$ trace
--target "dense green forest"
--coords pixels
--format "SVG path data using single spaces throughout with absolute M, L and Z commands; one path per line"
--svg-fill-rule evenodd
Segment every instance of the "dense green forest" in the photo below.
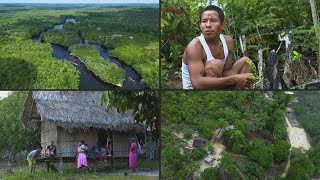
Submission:
M 286 127 L 285 113 L 286 107 L 293 99 L 294 95 L 287 94 L 283 92 L 274 92 L 272 98 L 266 97 L 266 93 L 253 91 L 240 92 L 225 91 L 207 92 L 203 91 L 199 92 L 173 92 L 169 91 L 162 94 L 161 104 L 162 132 L 161 168 L 163 178 L 167 178 L 175 176 L 179 179 L 183 179 L 190 177 L 205 179 L 218 179 L 223 177 L 227 177 L 235 179 L 262 179 L 267 178 L 276 179 L 280 178 L 294 179 L 309 178 L 317 175 L 316 173 L 319 169 L 319 160 L 315 157 L 319 157 L 320 147 L 318 142 L 314 143 L 312 147 L 309 151 L 305 152 L 298 149 L 292 149 L 290 157 L 291 165 L 286 174 L 286 177 L 282 177 L 285 170 L 290 152 L 290 144 L 288 138 L 288 133 Z M 217 166 L 202 169 L 204 160 L 207 155 L 207 151 L 218 151 L 217 147 L 214 143 L 221 143 L 226 149 L 220 153 L 221 157 Z M 202 148 L 194 148 L 193 151 L 183 153 L 183 148 L 190 145 L 190 141 L 196 137 L 207 141 L 206 145 Z M 214 132 L 222 128 L 226 129 L 223 134 L 220 140 L 216 140 L 217 136 Z M 307 92 L 299 92 L 311 99 L 312 99 Z M 310 121 L 305 121 L 311 126 Z
M 281 78 L 286 82 L 282 82 L 289 88 L 309 82 L 311 82 L 318 78 L 320 57 L 319 53 L 320 43 L 320 35 L 315 35 L 320 32 L 319 22 L 313 22 L 319 17 L 320 5 L 319 1 L 291 0 L 284 1 L 272 0 L 267 1 L 249 0 L 224 0 L 210 1 L 198 0 L 194 1 L 186 0 L 163 0 L 161 4 L 161 66 L 162 86 L 166 88 L 181 88 L 181 63 L 183 52 L 190 41 L 201 33 L 198 25 L 199 19 L 199 11 L 205 8 L 207 3 L 217 2 L 225 13 L 224 29 L 220 33 L 231 36 L 234 40 L 233 63 L 243 56 L 239 39 L 239 35 L 245 35 L 246 47 L 246 56 L 249 56 L 258 68 L 258 50 L 260 45 L 262 47 L 263 63 L 263 73 L 258 82 L 263 82 L 263 89 L 268 89 L 268 79 L 271 69 L 267 66 L 272 64 L 268 57 L 273 49 L 276 51 L 279 64 Z M 286 46 L 284 41 L 279 42 L 279 37 L 283 35 L 288 29 L 292 29 L 292 49 L 286 53 Z M 312 16 L 311 4 L 315 6 L 316 12 Z M 261 88 L 261 86 L 253 86 L 253 88 Z M 283 73 L 286 65 L 286 73 Z
M 159 85 L 158 81 L 159 67 L 159 44 L 158 40 L 159 32 L 159 7 L 155 6 L 137 6 L 125 7 L 91 6 L 93 7 L 67 5 L 63 6 L 53 5 L 25 6 L 15 5 L 0 5 L 0 51 L 1 68 L 0 72 L 1 76 L 0 87 L 20 89 L 41 88 L 77 89 L 79 85 L 79 73 L 76 69 L 70 62 L 58 60 L 52 57 L 52 49 L 48 43 L 57 44 L 67 48 L 73 45 L 80 43 L 80 38 L 84 39 L 86 43 L 97 44 L 114 48 L 114 56 L 133 67 L 142 77 L 150 88 L 157 88 Z M 90 68 L 86 65 L 90 70 L 104 81 L 110 83 L 115 82 L 105 77 L 101 78 L 102 68 L 100 58 L 97 59 L 92 59 Z M 117 67 L 109 66 L 108 70 L 109 76 L 113 76 L 121 71 L 116 77 L 123 77 L 123 71 Z M 41 35 L 42 40 L 46 43 L 40 44 L 31 40 L 32 37 Z M 54 25 L 65 23 L 63 29 L 52 29 Z M 76 22 L 65 22 L 67 18 L 75 18 Z M 97 53 L 94 51 L 89 51 L 93 53 L 88 55 L 94 57 Z M 93 66 L 100 66 L 100 68 L 93 68 Z M 130 58 L 126 56 L 130 52 Z M 20 68 L 25 65 L 28 68 Z M 119 84 L 118 80 L 114 83 Z
M 80 61 L 84 63 L 87 68 L 92 71 L 99 77 L 103 80 L 119 86 L 122 86 L 122 82 L 124 81 L 125 77 L 125 73 L 123 69 L 118 68 L 116 64 L 106 61 L 99 54 L 94 45 L 82 44 L 77 44 L 69 47 L 69 51 L 74 55 L 78 57 Z

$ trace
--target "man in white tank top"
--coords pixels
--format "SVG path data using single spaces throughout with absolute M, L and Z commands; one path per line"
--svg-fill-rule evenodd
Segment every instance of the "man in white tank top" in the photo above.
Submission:
M 248 87 L 252 81 L 252 75 L 246 62 L 250 60 L 247 56 L 240 59 L 232 66 L 233 40 L 230 36 L 220 34 L 221 30 L 223 29 L 224 13 L 218 6 L 210 5 L 203 10 L 200 14 L 200 20 L 199 24 L 202 34 L 198 37 L 192 40 L 188 45 L 183 55 L 182 64 L 182 69 L 183 89 L 217 89 L 230 87 L 238 89 Z

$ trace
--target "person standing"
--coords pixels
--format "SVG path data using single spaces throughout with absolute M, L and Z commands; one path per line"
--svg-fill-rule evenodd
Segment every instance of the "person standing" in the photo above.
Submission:
M 129 167 L 133 170 L 131 171 L 136 172 L 137 160 L 136 156 L 137 144 L 134 137 L 133 139 L 132 137 L 131 142 L 129 153 Z
M 30 152 L 27 157 L 28 165 L 29 163 L 30 171 L 31 173 L 35 173 L 36 165 L 36 161 L 40 155 L 43 148 L 40 145 L 37 149 Z
M 84 140 L 81 140 L 79 143 L 78 147 L 77 148 L 77 167 L 78 169 L 82 168 L 84 172 L 84 168 L 88 166 L 87 161 L 86 151 L 88 150 Z

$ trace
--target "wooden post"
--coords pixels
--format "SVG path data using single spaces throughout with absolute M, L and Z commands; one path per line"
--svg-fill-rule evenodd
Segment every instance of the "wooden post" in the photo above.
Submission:
M 293 36 L 292 35 L 292 31 L 291 29 L 287 29 L 284 35 L 279 36 L 279 41 L 285 41 L 286 48 L 286 52 L 285 59 L 284 68 L 283 79 L 287 86 L 287 87 L 291 87 L 292 85 L 292 79 L 293 81 L 292 72 L 292 62 L 291 58 L 292 46 L 292 40 Z
M 61 175 L 63 172 L 63 159 L 61 156 L 59 159 L 59 169 L 58 170 Z
M 270 82 L 270 86 L 269 89 L 282 89 L 280 80 L 279 67 L 277 56 L 277 55 L 275 51 L 276 50 L 272 50 L 269 55 L 268 58 L 268 78 Z
M 46 171 L 48 174 L 50 170 L 49 165 L 50 163 L 47 161 L 45 161 L 46 165 Z
M 241 50 L 244 56 L 247 56 L 246 42 L 245 35 L 241 35 L 240 33 L 239 38 L 241 49 Z
M 258 50 L 258 55 L 259 59 L 258 66 L 258 72 L 259 78 L 260 84 L 259 82 L 260 89 L 263 89 L 263 79 L 262 81 L 263 73 L 263 56 L 262 45 L 259 45 Z

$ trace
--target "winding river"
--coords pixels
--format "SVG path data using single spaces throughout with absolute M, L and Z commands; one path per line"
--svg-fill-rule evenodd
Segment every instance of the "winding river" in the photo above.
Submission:
M 70 55 L 70 53 L 67 48 L 56 44 L 52 44 L 53 51 L 52 56 L 58 59 L 70 61 L 76 68 L 80 72 L 80 76 L 79 89 L 114 89 L 121 88 L 114 85 L 107 83 L 103 81 L 86 68 L 84 64 L 76 57 Z M 106 48 L 98 44 L 95 45 L 95 46 L 101 56 L 105 59 L 115 64 L 119 67 L 125 70 L 125 80 L 122 88 L 127 89 L 143 89 L 147 88 L 147 87 L 140 75 L 136 73 L 136 72 L 132 67 L 127 65 L 119 60 L 115 58 L 111 57 L 109 52 L 112 48 Z M 38 36 L 32 37 L 32 40 L 42 44 L 41 35 L 43 32 Z M 52 27 L 55 29 L 63 29 L 63 24 L 59 24 Z M 66 22 L 75 22 L 75 18 L 66 19 Z M 86 43 L 83 37 L 80 37 L 80 43 L 82 44 Z

